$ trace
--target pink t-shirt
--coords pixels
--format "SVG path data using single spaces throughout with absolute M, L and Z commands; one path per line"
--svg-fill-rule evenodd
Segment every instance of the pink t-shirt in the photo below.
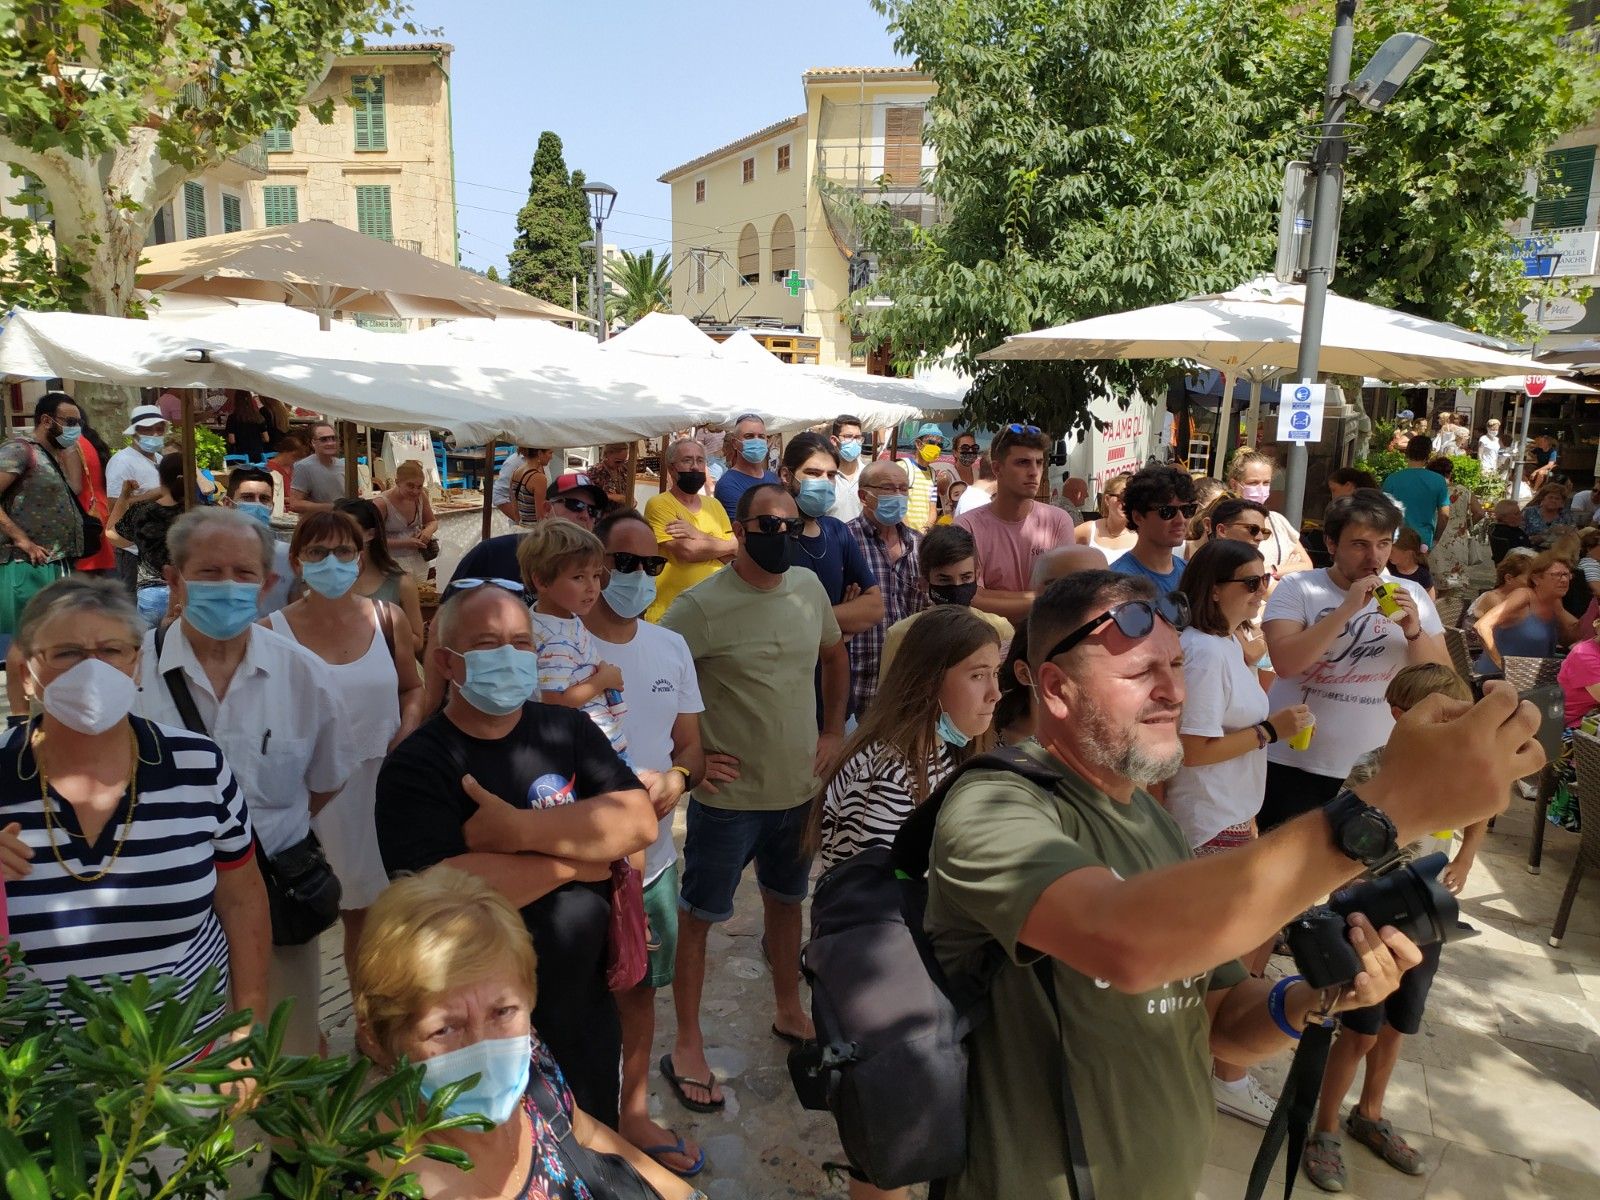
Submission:
M 1001 591 L 1029 591 L 1033 564 L 1044 551 L 1072 543 L 1074 522 L 1066 512 L 1049 504 L 1034 500 L 1022 521 L 1010 522 L 999 519 L 992 504 L 972 510 L 957 517 L 955 524 L 968 530 L 974 538 L 980 565 L 979 584 L 986 589 Z
M 1587 689 L 1600 683 L 1600 644 L 1593 639 L 1588 639 L 1573 646 L 1565 658 L 1558 672 L 1558 680 L 1563 690 L 1565 702 L 1565 726 L 1575 728 L 1589 712 L 1599 706 Z

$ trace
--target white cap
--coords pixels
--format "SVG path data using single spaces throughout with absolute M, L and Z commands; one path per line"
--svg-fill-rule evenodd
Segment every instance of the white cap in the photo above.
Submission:
M 130 425 L 124 430 L 124 436 L 134 436 L 138 426 L 157 423 L 167 423 L 167 419 L 158 406 L 152 405 L 142 405 L 132 409 Z

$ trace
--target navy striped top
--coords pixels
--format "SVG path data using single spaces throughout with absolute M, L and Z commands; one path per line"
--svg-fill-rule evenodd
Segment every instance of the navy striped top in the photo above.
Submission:
M 245 864 L 252 855 L 251 828 L 245 800 L 218 746 L 205 736 L 131 717 L 139 749 L 136 810 L 129 830 L 127 792 L 93 847 L 84 842 L 73 807 L 50 787 L 51 828 L 47 830 L 29 726 L 12 727 L 0 741 L 0 825 L 21 824 L 20 839 L 35 852 L 28 877 L 5 882 L 11 937 L 21 946 L 27 969 L 47 986 L 58 1003 L 72 975 L 94 982 L 105 975 L 178 976 L 186 998 L 207 966 L 218 968 L 224 989 L 228 980 L 227 943 L 213 905 L 217 871 Z M 121 853 L 103 878 L 89 884 L 73 879 L 55 853 L 78 875 L 90 877 L 104 868 L 126 829 Z

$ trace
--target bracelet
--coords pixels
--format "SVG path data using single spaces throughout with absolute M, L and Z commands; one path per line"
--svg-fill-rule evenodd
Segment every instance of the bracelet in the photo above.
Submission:
M 1273 987 L 1269 993 L 1267 1005 L 1270 1016 L 1282 1033 L 1297 1041 L 1301 1039 L 1302 1031 L 1297 1029 L 1287 1020 L 1286 1009 L 1286 993 L 1290 985 L 1303 979 L 1301 975 L 1291 975 L 1280 979 Z
M 673 764 L 669 769 L 669 773 L 677 773 L 681 774 L 685 782 L 685 788 L 692 787 L 693 781 L 691 771 L 686 767 L 680 764 Z
M 1258 750 L 1265 749 L 1270 741 L 1267 734 L 1260 724 L 1252 727 L 1258 743 Z
M 1405 641 L 1409 643 L 1419 640 L 1422 635 L 1422 631 L 1419 629 L 1418 633 L 1414 635 L 1409 635 L 1405 636 Z
M 1279 734 L 1269 719 L 1260 722 L 1260 726 L 1266 731 L 1269 743 L 1274 744 L 1278 742 L 1279 738 Z

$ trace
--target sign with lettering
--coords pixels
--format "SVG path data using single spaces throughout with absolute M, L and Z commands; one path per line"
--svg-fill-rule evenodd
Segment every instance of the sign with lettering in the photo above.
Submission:
M 1280 388 L 1277 441 L 1313 443 L 1320 441 L 1327 386 L 1321 384 L 1285 383 Z

